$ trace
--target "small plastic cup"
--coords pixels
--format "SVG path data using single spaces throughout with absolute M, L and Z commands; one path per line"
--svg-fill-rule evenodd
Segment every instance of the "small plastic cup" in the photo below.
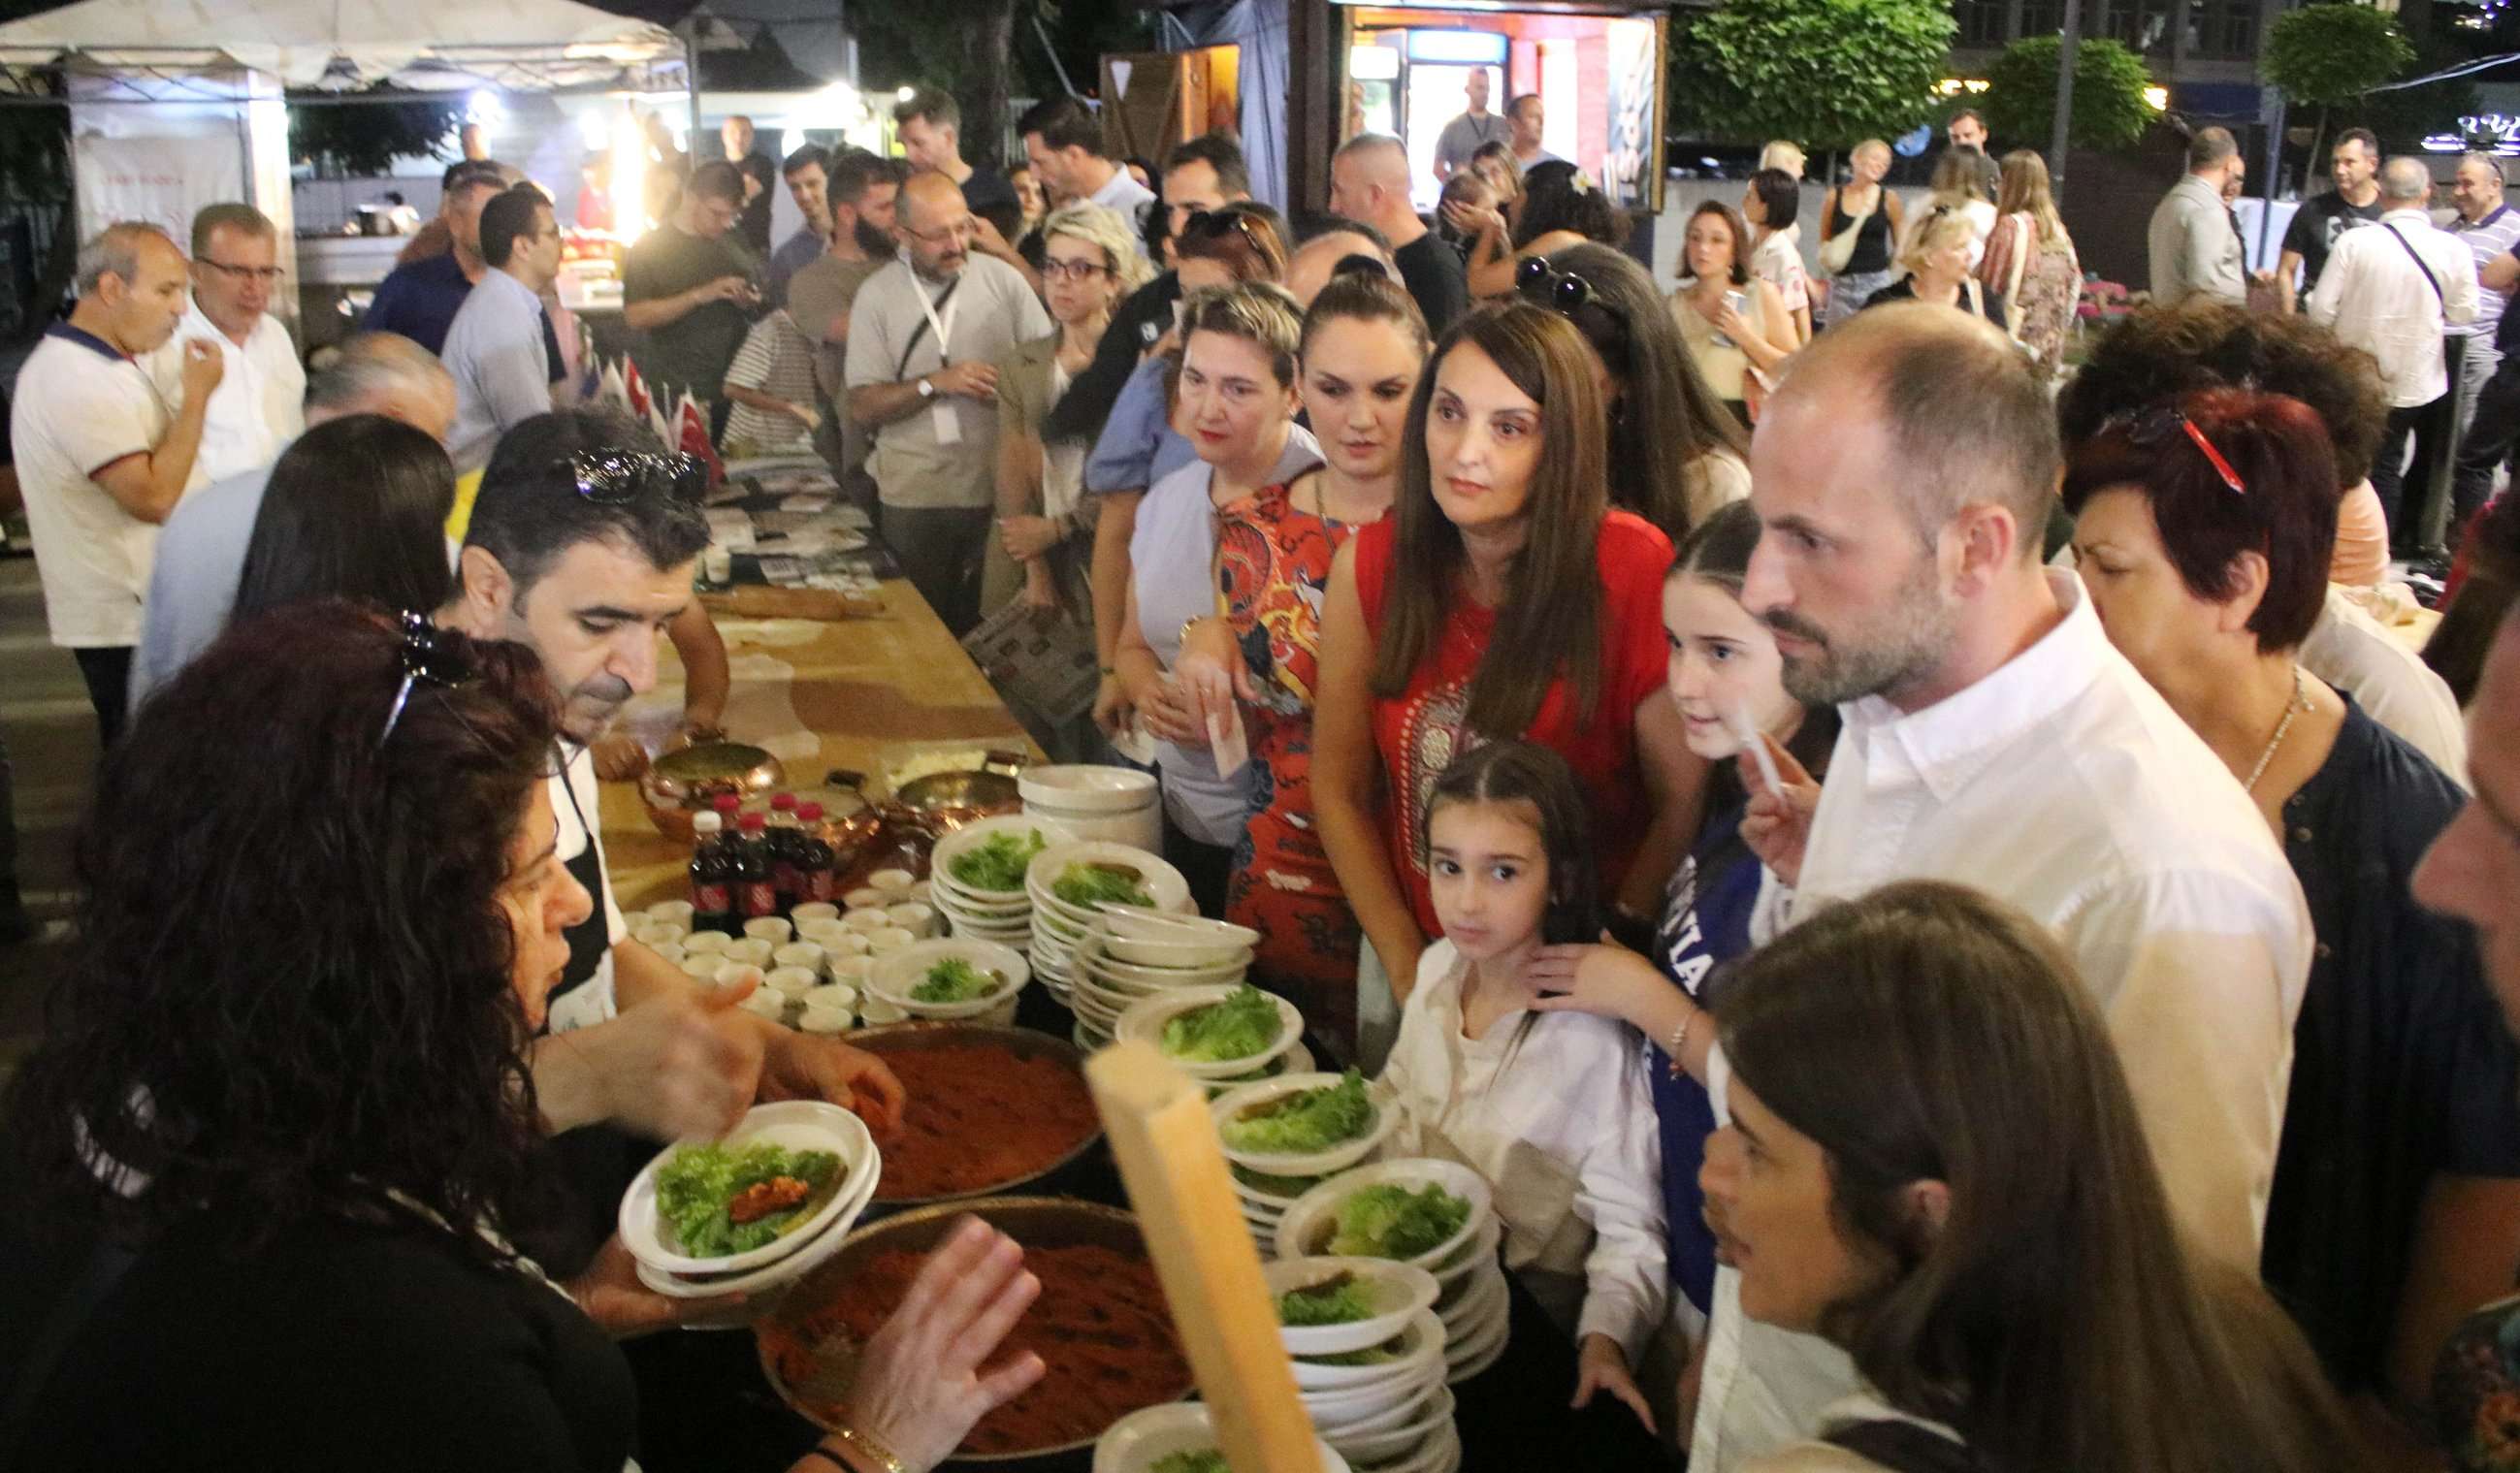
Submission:
M 882 957 L 901 951 L 914 944 L 919 938 L 907 928 L 892 926 L 873 933 L 869 937 L 872 956 Z
M 870 1027 L 898 1023 L 909 1020 L 907 1012 L 898 1005 L 873 994 L 867 994 L 861 999 L 860 1021 Z
M 747 996 L 738 1005 L 751 1013 L 777 1023 L 785 1024 L 788 1010 L 787 995 L 764 987 Z
M 695 930 L 687 935 L 682 942 L 686 954 L 694 956 L 723 953 L 734 939 L 722 932 L 711 930 Z
M 652 944 L 651 949 L 663 959 L 678 965 L 686 960 L 687 952 L 678 942 L 661 942 Z
M 825 946 L 828 951 L 832 945 L 836 937 L 851 934 L 843 923 L 835 916 L 800 919 L 796 925 L 800 939 Z
M 768 991 L 766 987 L 758 985 L 766 981 L 762 968 L 751 963 L 739 961 L 724 961 L 718 967 L 713 978 L 714 986 L 729 987 L 739 985 L 748 977 L 756 983 L 755 992 Z
M 685 973 L 704 983 L 714 984 L 717 971 L 727 963 L 722 956 L 712 953 L 688 955 L 681 960 L 680 965 Z
M 842 923 L 847 929 L 868 934 L 892 926 L 894 922 L 879 906 L 852 909 L 842 918 Z
M 633 928 L 634 938 L 650 946 L 679 942 L 690 933 L 690 928 L 684 924 L 666 920 L 645 919 Z
M 822 943 L 828 955 L 833 959 L 845 957 L 864 957 L 870 953 L 869 933 L 844 929 L 831 941 Z
M 731 942 L 724 948 L 723 955 L 730 960 L 747 963 L 765 970 L 769 967 L 775 948 L 774 943 L 764 939 L 748 937 L 741 940 Z
M 804 927 L 811 921 L 835 919 L 839 914 L 839 907 L 829 902 L 804 902 L 791 908 L 790 915 L 800 934 L 804 934 Z
M 778 947 L 773 954 L 773 961 L 780 968 L 800 968 L 819 975 L 825 963 L 825 948 L 811 941 L 800 941 Z
M 887 869 L 875 871 L 868 876 L 869 885 L 878 890 L 897 897 L 911 890 L 918 882 L 915 874 L 911 870 L 896 869 Z
M 742 927 L 747 938 L 769 941 L 774 947 L 785 944 L 792 938 L 792 926 L 788 918 L 777 916 L 764 916 L 747 920 Z
M 695 912 L 693 902 L 668 900 L 647 906 L 643 914 L 651 920 L 681 925 L 687 930 L 692 927 Z
M 854 1024 L 853 1015 L 845 1010 L 808 1007 L 801 1010 L 797 1027 L 802 1032 L 819 1035 L 836 1035 L 848 1032 Z
M 859 991 L 847 985 L 832 984 L 814 988 L 799 996 L 797 1002 L 807 1010 L 826 1009 L 854 1014 L 859 1002 Z
M 863 991 L 872 969 L 874 958 L 868 956 L 832 958 L 828 970 L 833 984 L 855 987 Z
M 890 893 L 870 885 L 851 890 L 844 897 L 845 904 L 850 910 L 878 909 L 890 900 Z
M 766 973 L 766 990 L 788 998 L 797 997 L 815 989 L 820 981 L 819 973 L 813 968 L 782 965 Z
M 929 906 L 919 902 L 904 902 L 887 907 L 884 912 L 894 924 L 912 932 L 915 936 L 923 938 L 936 935 L 937 925 L 936 912 Z

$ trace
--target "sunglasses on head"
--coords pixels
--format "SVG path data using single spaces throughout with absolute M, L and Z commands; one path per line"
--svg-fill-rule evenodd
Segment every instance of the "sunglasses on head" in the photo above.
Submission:
M 2158 406 L 2112 416 L 2105 426 L 2122 430 L 2133 443 L 2152 449 L 2182 434 L 2194 445 L 2231 493 L 2246 497 L 2246 485 L 2232 466 L 2189 418 L 2173 406 Z
M 1630 369 L 1627 321 L 1611 302 L 1582 276 L 1557 270 L 1548 260 L 1536 256 L 1523 259 L 1516 268 L 1515 289 L 1521 299 L 1553 312 L 1569 321 L 1582 333 L 1614 373 L 1625 375 Z
M 477 672 L 460 638 L 436 627 L 425 614 L 407 609 L 399 614 L 402 641 L 397 657 L 403 676 L 378 740 L 381 747 L 390 737 L 406 708 L 415 687 L 423 685 L 443 689 L 472 681 Z
M 602 505 L 625 505 L 652 492 L 662 492 L 696 505 L 704 499 L 710 478 L 706 463 L 689 454 L 628 449 L 579 451 L 556 464 L 554 471 L 565 478 L 580 498 Z
M 1251 217 L 1239 210 L 1195 210 L 1186 217 L 1183 228 L 1183 237 L 1220 238 L 1230 232 L 1239 234 L 1245 244 L 1265 260 L 1270 257 L 1270 252 L 1255 231 Z

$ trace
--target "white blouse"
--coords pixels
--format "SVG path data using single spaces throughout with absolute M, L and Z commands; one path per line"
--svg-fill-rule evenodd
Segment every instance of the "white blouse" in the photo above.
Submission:
M 1452 943 L 1439 940 L 1425 950 L 1380 1082 L 1407 1107 L 1388 1153 L 1452 1159 L 1474 1169 L 1488 1183 L 1505 1229 L 1505 1262 L 1560 1325 L 1578 1338 L 1597 1331 L 1614 1338 L 1636 1365 L 1664 1313 L 1668 1279 L 1659 1139 L 1642 1050 L 1627 1025 L 1577 1012 L 1509 1013 L 1478 1040 L 1463 1037 L 1461 999 L 1468 968 Z

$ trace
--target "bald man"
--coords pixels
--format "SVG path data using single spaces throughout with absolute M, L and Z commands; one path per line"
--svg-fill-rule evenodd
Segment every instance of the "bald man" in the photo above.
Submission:
M 980 575 L 994 513 L 998 433 L 995 364 L 1015 346 L 1048 335 L 1053 325 L 1020 272 L 972 248 L 974 222 L 960 186 L 940 172 L 915 174 L 900 188 L 894 232 L 902 254 L 865 280 L 852 302 L 845 361 L 848 414 L 875 437 L 869 468 L 878 486 L 881 533 L 912 583 L 958 638 L 978 622 Z
M 1412 203 L 1409 163 L 1403 142 L 1387 135 L 1362 134 L 1342 146 L 1332 159 L 1329 206 L 1334 215 L 1375 228 L 1391 245 L 1391 257 L 1433 333 L 1441 335 L 1469 305 L 1465 269 L 1460 255 L 1428 230 Z
M 1298 302 L 1308 307 L 1342 262 L 1352 256 L 1363 256 L 1378 261 L 1395 279 L 1399 276 L 1390 251 L 1380 241 L 1358 230 L 1332 228 L 1305 240 L 1289 259 L 1284 285 Z
M 2308 301 L 2311 319 L 2377 358 L 2392 408 L 2371 481 L 2388 521 L 2394 555 L 2407 558 L 2424 552 L 2421 526 L 2431 480 L 2420 466 L 2414 497 L 2406 496 L 2406 458 L 2409 437 L 2450 388 L 2443 339 L 2448 326 L 2471 322 L 2478 312 L 2479 285 L 2474 256 L 2464 244 L 2434 226 L 2426 209 L 2433 180 L 2424 160 L 2403 156 L 2388 160 L 2379 174 L 2379 221 L 2338 237 Z

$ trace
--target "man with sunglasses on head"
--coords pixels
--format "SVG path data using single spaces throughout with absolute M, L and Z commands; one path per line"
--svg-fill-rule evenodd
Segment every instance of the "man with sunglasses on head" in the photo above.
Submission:
M 268 312 L 282 280 L 274 222 L 249 203 L 222 202 L 205 206 L 195 216 L 191 231 L 191 304 L 172 337 L 143 361 L 158 390 L 171 405 L 181 402 L 186 341 L 208 341 L 218 346 L 225 366 L 217 385 L 209 394 L 196 465 L 196 484 L 204 484 L 267 463 L 305 427 L 301 408 L 307 380 L 288 330 Z
M 1053 326 L 1037 295 L 1012 266 L 972 250 L 973 220 L 960 187 L 942 173 L 916 174 L 900 189 L 896 230 L 902 255 L 866 279 L 851 304 L 845 364 L 848 416 L 875 435 L 870 469 L 878 487 L 880 533 L 909 580 L 958 639 L 978 622 L 981 568 L 993 530 L 998 438 L 997 363 L 1020 344 L 1048 335 Z

